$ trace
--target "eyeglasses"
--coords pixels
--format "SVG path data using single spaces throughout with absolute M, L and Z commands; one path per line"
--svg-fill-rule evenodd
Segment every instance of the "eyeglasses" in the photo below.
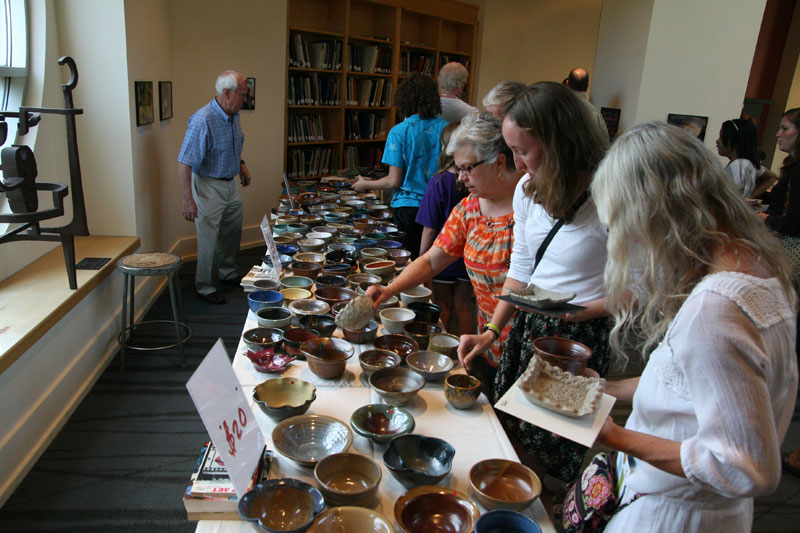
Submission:
M 457 175 L 467 174 L 469 175 L 474 169 L 487 161 L 488 160 L 484 159 L 475 163 L 474 164 L 462 167 L 454 167 Z

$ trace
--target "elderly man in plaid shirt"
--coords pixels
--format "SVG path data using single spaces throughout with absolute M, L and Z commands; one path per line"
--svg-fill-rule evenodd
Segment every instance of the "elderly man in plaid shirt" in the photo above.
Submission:
M 182 212 L 186 220 L 195 222 L 197 234 L 197 269 L 195 283 L 197 295 L 210 304 L 225 304 L 225 297 L 216 290 L 215 277 L 223 284 L 239 284 L 236 266 L 240 243 L 243 215 L 241 195 L 234 179 L 238 174 L 242 186 L 249 186 L 251 176 L 241 156 L 244 138 L 238 113 L 247 95 L 246 79 L 236 71 L 225 71 L 217 78 L 215 86 L 217 96 L 191 116 L 178 158 L 178 174 L 183 193 Z

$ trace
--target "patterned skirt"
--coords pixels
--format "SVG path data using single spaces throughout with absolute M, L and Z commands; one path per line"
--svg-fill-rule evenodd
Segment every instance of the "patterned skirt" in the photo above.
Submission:
M 509 334 L 495 379 L 493 404 L 508 390 L 525 371 L 533 354 L 532 341 L 538 337 L 559 336 L 580 342 L 594 351 L 588 365 L 603 377 L 607 375 L 610 359 L 610 349 L 608 345 L 608 338 L 611 327 L 611 320 L 605 317 L 579 322 L 570 322 L 557 318 L 519 311 Z M 578 476 L 587 448 L 516 418 L 497 411 L 509 437 L 517 440 L 553 476 L 569 482 Z

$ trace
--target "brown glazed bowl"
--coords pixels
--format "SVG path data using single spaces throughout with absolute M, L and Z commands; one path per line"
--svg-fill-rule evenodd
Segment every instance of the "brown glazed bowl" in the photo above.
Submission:
M 333 533 L 354 532 L 377 533 L 391 533 L 395 531 L 391 521 L 379 513 L 368 508 L 353 506 L 337 506 L 329 509 L 320 514 L 308 530 L 308 533 Z
M 450 533 L 467 533 L 473 530 L 474 523 L 480 517 L 480 512 L 467 496 L 460 492 L 447 487 L 424 485 L 407 490 L 396 502 L 394 508 L 395 519 L 403 531 L 412 532 L 443 531 Z
M 370 373 L 383 368 L 390 368 L 399 366 L 402 361 L 401 356 L 394 352 L 386 350 L 376 349 L 363 351 L 359 356 L 359 362 L 364 373 Z
M 298 318 L 301 326 L 312 329 L 317 331 L 321 337 L 331 337 L 336 329 L 337 326 L 333 317 L 326 315 L 311 315 Z
M 375 500 L 382 475 L 380 467 L 372 460 L 362 454 L 342 452 L 330 455 L 320 460 L 314 468 L 314 476 L 327 503 L 332 506 L 350 505 L 355 506 L 367 506 Z
M 314 280 L 320 273 L 321 269 L 321 265 L 317 263 L 308 261 L 295 261 L 291 264 L 291 268 L 294 275 L 306 277 Z
M 389 335 L 383 335 L 376 338 L 373 344 L 376 349 L 391 351 L 401 356 L 404 362 L 407 355 L 415 351 L 419 351 L 419 347 L 416 341 L 402 334 L 393 334 Z
M 355 274 L 352 274 L 346 277 L 348 283 L 353 290 L 357 289 L 361 283 L 379 284 L 381 280 L 380 276 L 378 276 L 366 273 L 359 273 Z
M 347 360 L 354 355 L 354 349 L 350 343 L 342 339 L 332 338 L 319 338 L 310 340 L 302 344 L 300 349 L 306 357 L 310 370 L 316 375 L 324 379 L 333 379 L 342 375 L 346 367 Z
M 389 258 L 395 261 L 397 267 L 406 265 L 409 261 L 411 253 L 410 251 L 403 249 L 390 249 L 387 250 Z
M 315 294 L 318 299 L 323 301 L 332 306 L 336 303 L 353 299 L 357 296 L 357 293 L 353 290 L 342 287 L 328 286 L 323 286 L 321 287 L 317 287 Z
M 442 328 L 438 325 L 433 323 L 417 321 L 419 322 L 411 322 L 404 325 L 404 333 L 415 340 L 418 344 L 421 350 L 427 349 L 429 342 L 431 336 L 442 332 Z
M 369 404 L 359 408 L 351 414 L 350 425 L 357 434 L 366 437 L 379 444 L 386 444 L 394 438 L 412 432 L 415 426 L 414 418 L 409 412 L 402 408 L 384 404 Z
M 280 377 L 265 381 L 255 387 L 252 396 L 255 403 L 271 418 L 279 421 L 289 417 L 305 413 L 316 398 L 316 389 L 314 385 L 300 379 Z
M 529 507 L 540 495 L 542 486 L 539 477 L 529 468 L 519 463 L 505 459 L 486 459 L 478 462 L 471 467 L 468 478 L 470 487 L 477 501 L 488 510 L 501 508 L 522 511 Z
M 302 344 L 308 341 L 319 337 L 319 332 L 314 329 L 302 327 L 293 327 L 285 330 L 284 335 L 284 351 L 288 354 L 304 359 L 304 355 L 300 348 Z
M 256 485 L 240 499 L 238 506 L 238 512 L 244 520 L 258 523 L 263 530 L 271 532 L 280 531 L 305 531 L 317 515 L 322 512 L 325 506 L 322 494 L 314 486 L 299 480 L 286 478 L 269 480 Z M 291 508 L 291 513 L 284 512 Z
M 447 400 L 452 406 L 458 409 L 467 409 L 472 407 L 476 402 L 481 392 L 481 381 L 472 376 L 463 374 L 453 374 L 446 377 L 444 383 L 444 393 Z
M 375 338 L 378 329 L 378 325 L 376 321 L 370 320 L 366 326 L 357 330 L 342 329 L 344 338 L 348 341 L 354 344 L 360 344 L 371 343 Z
M 431 335 L 428 348 L 431 351 L 439 352 L 448 356 L 455 361 L 458 361 L 458 357 L 457 350 L 460 343 L 459 337 L 446 333 L 440 333 Z
M 592 350 L 586 346 L 580 343 L 569 339 L 558 337 L 541 337 L 533 340 L 532 345 L 534 353 L 538 355 L 547 362 L 564 370 L 580 376 L 592 354 Z
M 403 368 L 396 367 L 380 369 L 374 372 L 369 376 L 369 383 L 372 389 L 382 398 L 384 402 L 391 405 L 400 406 L 404 405 L 425 386 L 425 378 L 415 371 Z

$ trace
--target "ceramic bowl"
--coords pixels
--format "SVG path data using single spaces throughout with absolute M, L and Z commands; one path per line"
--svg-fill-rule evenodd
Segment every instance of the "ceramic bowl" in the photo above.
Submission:
M 438 325 L 430 322 L 413 321 L 404 325 L 403 332 L 408 336 L 414 339 L 418 344 L 422 350 L 427 349 L 431 335 L 437 334 L 442 332 L 442 328 Z
M 284 216 L 279 216 L 276 220 L 277 223 L 287 227 L 286 231 L 288 231 L 288 224 L 299 223 L 299 216 L 291 215 L 282 215 Z
M 369 218 L 360 218 L 358 219 L 354 219 L 354 224 L 356 228 L 362 231 L 366 232 L 370 231 L 375 228 L 376 224 L 376 220 Z
M 516 532 L 521 533 L 541 533 L 542 530 L 536 522 L 527 516 L 517 511 L 505 509 L 497 509 L 482 514 L 475 523 L 474 533 Z
M 351 244 L 344 242 L 337 242 L 327 245 L 327 253 L 334 252 L 338 252 L 343 251 L 357 253 L 356 247 Z
M 377 241 L 381 241 L 385 239 L 386 235 L 382 233 L 378 232 L 369 232 L 371 233 L 366 233 L 364 234 L 364 238 L 368 239 L 372 239 Z
M 358 273 L 347 276 L 346 280 L 350 287 L 354 290 L 358 288 L 360 283 L 378 284 L 381 280 L 380 276 L 375 275 L 366 273 Z
M 310 299 L 302 299 L 293 301 L 288 305 L 288 309 L 297 316 L 310 315 L 324 315 L 330 311 L 330 307 L 325 301 Z
M 253 282 L 253 286 L 255 290 L 279 290 L 281 286 L 279 281 L 274 280 L 270 279 L 258 279 Z
M 255 352 L 248 349 L 245 356 L 252 362 L 254 368 L 258 371 L 264 373 L 281 373 L 291 362 L 295 360 L 295 357 L 276 352 L 274 346 Z
M 375 371 L 369 377 L 369 383 L 371 387 L 382 399 L 387 404 L 398 406 L 404 405 L 424 387 L 425 383 L 425 379 L 415 371 L 398 367 L 393 368 L 386 368 Z
M 289 227 L 290 232 L 299 233 L 303 234 L 304 236 L 308 231 L 308 226 L 305 224 L 301 223 L 297 222 L 299 223 L 292 223 L 288 225 Z
M 288 223 L 279 223 L 272 226 L 272 231 L 276 239 L 281 236 L 285 233 L 289 231 Z M 276 245 L 279 242 L 276 240 Z
M 377 349 L 363 351 L 359 356 L 359 362 L 364 373 L 368 374 L 383 368 L 390 368 L 399 366 L 402 361 L 401 356 L 392 351 Z
M 361 250 L 365 248 L 369 248 L 374 247 L 378 244 L 377 240 L 364 238 L 360 238 L 353 242 L 353 244 L 357 250 Z
M 285 270 L 286 269 L 291 265 L 292 261 L 293 261 L 292 256 L 283 254 L 279 254 L 279 260 L 281 264 L 281 268 Z M 263 261 L 267 264 L 271 264 L 271 261 L 265 261 L 267 260 Z
M 243 333 L 242 338 L 248 349 L 254 352 L 270 348 L 278 350 L 284 341 L 283 330 L 276 328 L 259 327 L 247 330 Z
M 379 444 L 385 444 L 395 437 L 412 432 L 415 426 L 414 417 L 407 411 L 399 407 L 382 404 L 371 404 L 358 408 L 352 415 L 350 421 L 351 428 L 358 434 L 366 437 Z
M 319 336 L 324 337 L 331 337 L 336 329 L 337 326 L 333 317 L 326 315 L 312 315 L 308 316 L 299 317 L 299 324 L 304 327 L 313 329 L 319 332 Z
M 322 415 L 311 415 L 305 414 L 285 419 L 276 425 L 272 432 L 272 440 L 275 447 L 282 455 L 304 466 L 315 466 L 318 461 L 332 454 L 346 451 L 353 443 L 353 434 L 349 427 L 338 419 Z
M 276 247 L 278 253 L 280 254 L 292 256 L 300 250 L 300 248 L 293 244 L 277 244 Z
M 541 337 L 533 340 L 532 345 L 534 354 L 538 355 L 545 361 L 566 371 L 577 375 L 581 375 L 588 361 L 592 355 L 592 350 L 579 342 L 564 338 L 558 337 Z
M 527 508 L 539 497 L 542 487 L 539 477 L 529 468 L 519 463 L 505 459 L 487 459 L 474 464 L 469 471 L 468 479 L 471 490 L 478 502 L 486 509 L 509 509 L 517 511 L 521 511 Z
M 303 234 L 298 232 L 294 232 L 290 231 L 290 232 L 285 233 L 282 235 L 292 238 L 294 243 L 304 238 Z M 295 251 L 299 251 L 299 247 L 295 246 L 298 249 Z
M 259 325 L 259 326 L 267 328 L 285 328 L 290 325 L 292 317 L 292 312 L 284 308 L 280 307 L 270 308 L 261 308 L 256 314 L 256 319 Z
M 312 231 L 306 234 L 307 239 L 312 240 L 321 240 L 325 246 L 331 242 L 333 237 L 333 234 L 325 232 L 318 232 Z M 298 243 L 302 247 L 302 243 Z
M 373 343 L 374 347 L 378 349 L 391 351 L 401 356 L 403 360 L 411 353 L 419 350 L 418 344 L 412 339 L 404 335 L 398 334 L 386 335 L 378 336 Z
M 400 298 L 404 306 L 408 306 L 410 303 L 417 302 L 427 302 L 432 295 L 432 291 L 426 287 L 421 285 L 414 287 L 400 293 Z
M 354 344 L 364 344 L 373 342 L 376 336 L 378 328 L 377 322 L 371 319 L 365 327 L 357 330 L 353 330 L 343 329 L 343 335 L 346 340 Z
M 404 486 L 409 487 L 421 485 L 433 485 L 439 482 L 450 473 L 455 450 L 453 446 L 442 439 L 415 434 L 407 434 L 396 437 L 390 441 L 388 446 L 383 455 L 383 462 L 392 473 Z
M 453 374 L 446 377 L 444 383 L 444 394 L 449 404 L 458 409 L 469 409 L 476 403 L 481 391 L 481 381 L 472 376 L 464 374 Z
M 394 261 L 388 260 L 380 260 L 366 264 L 363 268 L 364 272 L 383 277 L 393 274 L 396 270 L 396 265 Z
M 314 374 L 324 379 L 331 379 L 336 378 L 342 375 L 346 367 L 347 360 L 354 355 L 354 349 L 351 343 L 341 339 L 328 337 L 320 337 L 320 338 L 309 340 L 301 345 L 301 349 L 307 359 L 309 368 Z
M 438 381 L 443 379 L 454 366 L 454 361 L 449 357 L 443 354 L 437 352 L 425 351 L 417 351 L 407 356 L 406 361 L 407 365 L 413 370 L 419 373 L 428 381 Z
M 364 455 L 344 452 L 330 455 L 320 460 L 314 468 L 314 477 L 327 503 L 332 506 L 342 505 L 367 506 L 375 501 L 382 475 L 380 466 Z
M 331 306 L 331 313 L 334 318 L 337 317 L 338 313 L 350 302 L 346 300 L 345 301 L 341 301 L 336 303 Z
M 238 512 L 244 520 L 257 523 L 264 530 L 271 533 L 276 532 L 284 533 L 305 531 L 324 508 L 324 500 L 320 491 L 307 483 L 296 479 L 274 479 L 257 484 L 240 499 L 238 506 Z M 293 511 L 287 513 L 287 508 Z
M 310 289 L 314 282 L 314 280 L 308 277 L 296 275 L 294 276 L 287 276 L 281 279 L 280 284 L 282 288 L 295 288 Z
M 400 303 L 398 296 L 390 296 L 387 300 L 377 306 L 378 313 L 383 310 L 394 307 L 398 307 Z
M 385 239 L 377 242 L 377 246 L 386 249 L 399 249 L 403 247 L 403 243 L 396 240 Z M 393 234 L 393 238 L 397 236 L 397 232 Z
M 428 348 L 429 351 L 435 351 L 447 355 L 456 362 L 458 358 L 457 350 L 460 343 L 459 337 L 446 333 L 441 333 L 437 334 L 431 335 Z
M 310 228 L 314 232 L 329 233 L 335 238 L 338 233 L 338 229 L 332 226 L 327 225 L 323 226 L 317 226 Z
M 321 287 L 317 287 L 315 294 L 317 299 L 332 305 L 338 302 L 351 300 L 357 296 L 357 293 L 353 290 L 342 287 L 326 286 Z
M 413 311 L 403 308 L 388 308 L 380 311 L 379 316 L 384 327 L 389 334 L 402 334 L 404 326 L 412 322 L 415 316 Z
M 320 334 L 316 329 L 300 326 L 289 326 L 284 329 L 284 342 L 283 344 L 284 352 L 298 359 L 305 360 L 305 356 L 300 348 L 303 343 L 309 340 L 319 338 Z M 299 314 L 300 318 L 306 317 Z M 309 316 L 316 316 L 314 315 L 306 315 Z
M 472 531 L 475 523 L 480 515 L 478 508 L 462 493 L 448 487 L 432 486 L 428 485 L 413 488 L 404 493 L 395 503 L 394 510 L 395 518 L 402 530 L 410 532 L 445 531 L 449 533 L 467 533 Z
M 404 249 L 399 248 L 397 249 L 392 249 L 386 250 L 390 259 L 395 261 L 397 267 L 404 266 L 410 261 L 411 252 Z
M 345 277 L 349 275 L 355 271 L 355 267 L 347 263 L 326 263 L 322 268 L 322 273 L 329 275 L 340 275 Z
M 440 316 L 441 310 L 440 306 L 429 302 L 412 302 L 407 307 L 416 313 L 414 321 L 419 322 L 427 322 L 435 324 L 438 324 Z
M 280 291 L 283 295 L 286 302 L 289 303 L 296 300 L 305 299 L 310 299 L 314 296 L 311 291 L 306 289 L 298 288 L 287 288 Z
M 323 253 L 315 252 L 300 252 L 294 255 L 294 261 L 306 262 L 310 262 L 314 263 L 323 264 L 325 260 L 325 256 Z
M 376 261 L 389 257 L 387 251 L 381 248 L 363 248 L 360 252 L 360 257 L 365 259 L 368 258 L 374 258 L 375 262 Z
M 323 218 L 326 223 L 342 223 L 346 221 L 348 217 L 348 214 L 334 213 L 326 214 Z
M 320 264 L 306 261 L 293 261 L 291 266 L 292 271 L 295 276 L 300 276 L 309 278 L 313 280 L 320 274 L 322 268 Z
M 276 245 L 281 244 L 293 244 L 294 240 L 290 237 L 283 235 L 275 234 L 273 238 L 274 241 Z
M 358 256 L 357 252 L 350 250 L 339 250 L 328 252 L 325 256 L 326 261 L 328 264 L 341 263 L 346 263 L 352 266 L 357 265 Z
M 284 296 L 279 292 L 272 290 L 259 290 L 248 293 L 248 304 L 250 309 L 255 313 L 260 309 L 267 307 L 279 307 L 283 304 Z
M 324 286 L 345 287 L 347 284 L 346 278 L 340 275 L 323 274 L 317 277 L 316 282 L 318 288 Z
M 383 222 L 376 227 L 376 230 L 388 235 L 393 233 L 399 231 L 398 227 L 392 223 Z
M 340 506 L 329 509 L 318 516 L 308 530 L 309 533 L 341 533 L 345 532 L 382 533 L 394 533 L 395 530 L 390 520 L 379 513 L 368 508 L 352 506 Z
M 305 413 L 316 398 L 316 389 L 314 385 L 300 379 L 282 377 L 268 380 L 256 386 L 253 392 L 253 400 L 263 412 L 273 419 L 279 421 L 292 416 L 296 416 Z

